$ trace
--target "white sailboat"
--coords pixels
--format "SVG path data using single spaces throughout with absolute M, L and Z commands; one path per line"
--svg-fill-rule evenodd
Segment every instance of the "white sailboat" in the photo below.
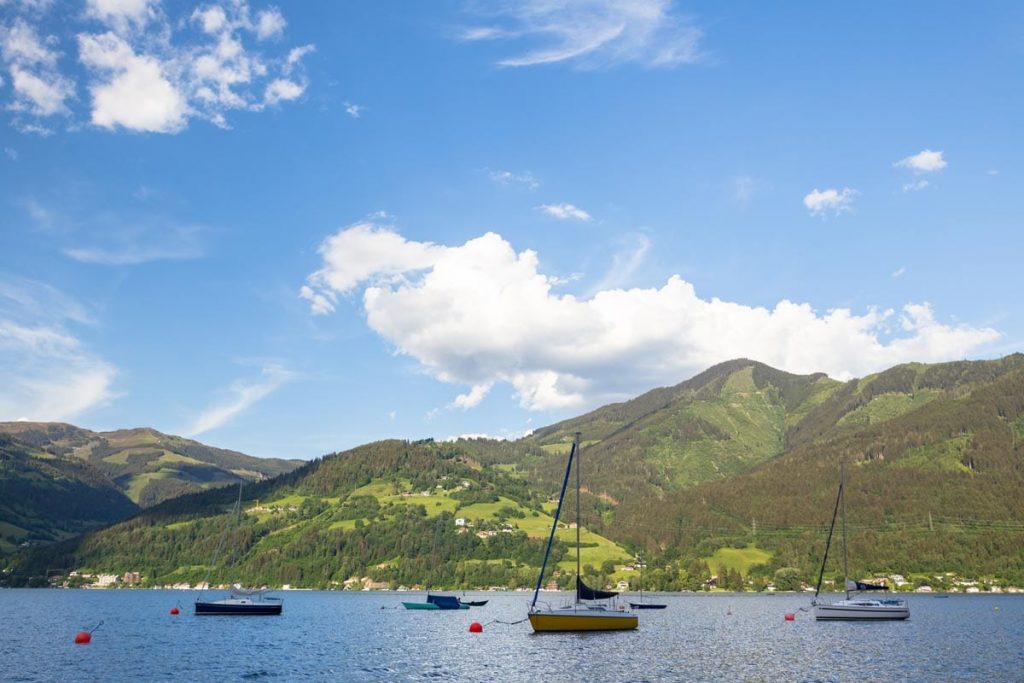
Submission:
M 865 583 L 849 579 L 846 531 L 845 498 L 845 466 L 841 463 L 840 484 L 825 551 L 812 604 L 815 612 L 815 619 L 819 621 L 839 620 L 852 621 L 904 620 L 910 617 L 909 607 L 905 599 L 883 599 L 864 597 L 860 594 L 867 591 L 883 591 L 888 590 L 886 586 Z M 837 513 L 841 518 L 843 554 L 843 569 L 845 581 L 845 599 L 830 602 L 818 599 L 835 524 Z

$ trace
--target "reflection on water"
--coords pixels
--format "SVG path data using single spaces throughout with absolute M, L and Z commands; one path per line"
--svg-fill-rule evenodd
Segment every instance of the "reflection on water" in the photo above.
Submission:
M 641 612 L 638 631 L 579 634 L 532 634 L 528 622 L 509 626 L 495 621 L 518 621 L 526 616 L 528 593 L 469 594 L 491 600 L 486 607 L 455 611 L 407 611 L 399 608 L 401 600 L 423 599 L 416 593 L 287 592 L 281 617 L 193 617 L 191 603 L 195 594 L 172 591 L 104 591 L 0 590 L 0 681 L 386 681 L 453 680 L 546 682 L 566 681 L 1024 681 L 1024 597 L 1006 596 L 910 596 L 911 621 L 886 623 L 818 623 L 804 610 L 810 598 L 802 595 L 698 595 L 664 596 L 669 609 Z M 73 644 L 75 632 L 92 627 L 104 623 L 87 646 Z M 468 633 L 471 621 L 484 623 L 484 633 Z M 796 612 L 796 621 L 784 621 L 785 612 Z M 183 607 L 178 617 L 168 613 L 175 605 Z

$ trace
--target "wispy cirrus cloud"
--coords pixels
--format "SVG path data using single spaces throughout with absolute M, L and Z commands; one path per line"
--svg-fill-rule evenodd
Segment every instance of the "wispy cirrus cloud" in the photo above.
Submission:
M 853 202 L 857 191 L 850 188 L 844 188 L 840 190 L 833 188 L 822 190 L 815 188 L 803 198 L 803 203 L 812 216 L 826 216 L 830 213 L 836 215 L 852 209 Z
M 103 265 L 135 265 L 158 260 L 182 260 L 202 257 L 204 253 L 203 236 L 208 230 L 206 226 L 178 221 L 156 213 L 149 214 L 136 212 L 118 213 L 107 211 L 97 213 L 74 205 L 69 199 L 61 212 L 37 199 L 31 198 L 25 201 L 25 210 L 36 229 L 56 235 L 67 244 L 60 251 L 67 257 L 80 262 Z M 152 194 L 153 190 L 148 190 L 146 198 Z
M 919 179 L 906 183 L 902 187 L 902 191 L 906 193 L 909 192 L 914 192 L 922 190 L 930 186 L 929 181 L 922 179 Z
M 929 362 L 960 358 L 996 340 L 1001 335 L 991 328 L 939 322 L 928 303 L 907 303 L 899 311 L 871 309 L 859 314 L 841 307 L 820 313 L 808 305 L 784 300 L 769 308 L 698 296 L 693 285 L 674 275 L 658 288 L 604 288 L 585 298 L 556 294 L 553 279 L 540 270 L 540 258 L 533 250 L 518 252 L 501 236 L 491 232 L 453 247 L 407 240 L 388 227 L 359 225 L 332 234 L 321 246 L 322 268 L 311 275 L 305 287 L 328 298 L 361 290 L 367 325 L 402 354 L 414 358 L 439 381 L 469 386 L 451 405 L 471 408 L 497 383 L 510 384 L 524 407 L 535 410 L 581 408 L 627 397 L 652 386 L 672 384 L 720 361 L 738 357 L 753 358 L 792 372 L 822 372 L 848 379 L 911 360 Z M 376 255 L 372 262 L 345 255 L 350 252 Z
M 248 379 L 235 381 L 225 393 L 225 397 L 206 408 L 196 419 L 192 425 L 186 432 L 189 436 L 197 436 L 223 426 L 259 401 L 268 396 L 285 384 L 295 378 L 296 374 L 277 364 L 268 364 L 261 368 L 259 379 Z
M 515 172 L 504 170 L 492 170 L 487 173 L 492 181 L 500 185 L 505 186 L 517 185 L 532 190 L 537 189 L 541 184 L 532 173 L 528 171 Z
M 590 296 L 602 291 L 617 289 L 627 286 L 631 283 L 635 274 L 642 266 L 652 245 L 651 241 L 646 235 L 640 234 L 626 236 L 625 242 L 629 242 L 613 255 L 611 266 L 599 282 L 589 291 Z
M 590 221 L 592 218 L 588 212 L 570 203 L 562 203 L 560 204 L 544 204 L 537 207 L 538 210 L 547 215 L 560 220 L 567 220 Z
M 520 47 L 520 54 L 500 59 L 498 65 L 509 67 L 520 67 L 567 62 L 586 68 L 596 68 L 624 63 L 637 63 L 648 67 L 669 68 L 698 61 L 701 55 L 700 46 L 702 31 L 678 11 L 674 0 L 578 0 L 574 2 L 561 2 L 557 0 L 495 0 L 471 6 L 471 10 L 481 17 L 480 23 L 463 30 L 459 36 L 462 41 L 507 41 Z
M 277 42 L 288 24 L 276 7 L 253 11 L 246 0 L 224 0 L 197 8 L 188 15 L 171 16 L 160 0 L 87 0 L 84 13 L 63 15 L 59 25 L 68 27 L 65 34 L 40 36 L 37 26 L 42 25 L 50 7 L 32 8 L 20 3 L 12 5 L 12 19 L 0 22 L 0 57 L 14 85 L 14 100 L 7 107 L 15 112 L 15 124 L 24 131 L 50 133 L 53 119 L 59 115 L 74 121 L 82 119 L 82 105 L 88 105 L 87 119 L 93 126 L 112 131 L 178 133 L 196 118 L 227 128 L 231 111 L 257 111 L 302 97 L 308 84 L 300 60 L 314 48 L 310 44 L 283 51 Z M 86 70 L 78 84 L 67 75 L 72 54 Z
M 105 404 L 115 397 L 113 385 L 118 369 L 93 351 L 73 333 L 72 327 L 91 324 L 92 318 L 81 304 L 48 284 L 24 278 L 0 278 L 0 387 L 0 420 L 20 420 L 55 421 L 71 419 L 91 409 Z

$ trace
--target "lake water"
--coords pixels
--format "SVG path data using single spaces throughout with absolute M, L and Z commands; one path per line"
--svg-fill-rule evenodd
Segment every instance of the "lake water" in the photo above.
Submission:
M 527 622 L 511 626 L 492 622 L 524 619 L 529 593 L 468 593 L 471 598 L 491 600 L 486 607 L 449 612 L 403 610 L 400 601 L 424 599 L 416 593 L 281 592 L 285 611 L 281 617 L 194 617 L 191 604 L 196 594 L 176 591 L 7 590 L 0 590 L 0 681 L 504 681 L 538 683 L 581 681 L 1024 681 L 1024 596 L 909 596 L 912 616 L 908 622 L 872 623 L 815 622 L 810 612 L 798 611 L 809 604 L 809 595 L 676 595 L 659 597 L 669 608 L 640 612 L 640 629 L 632 632 L 577 634 L 533 634 Z M 74 645 L 74 634 L 102 622 L 90 645 Z M 484 633 L 468 633 L 472 620 L 484 624 Z M 786 611 L 797 614 L 794 622 L 784 621 Z M 181 614 L 173 617 L 168 611 L 180 604 Z M 554 594 L 542 594 L 543 600 L 558 601 Z

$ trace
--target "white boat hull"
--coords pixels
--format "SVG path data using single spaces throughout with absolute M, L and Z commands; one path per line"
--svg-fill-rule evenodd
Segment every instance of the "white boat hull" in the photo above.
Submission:
M 910 617 L 909 607 L 906 602 L 901 600 L 844 600 L 833 603 L 820 603 L 814 606 L 816 620 L 876 621 L 881 620 L 904 620 Z

